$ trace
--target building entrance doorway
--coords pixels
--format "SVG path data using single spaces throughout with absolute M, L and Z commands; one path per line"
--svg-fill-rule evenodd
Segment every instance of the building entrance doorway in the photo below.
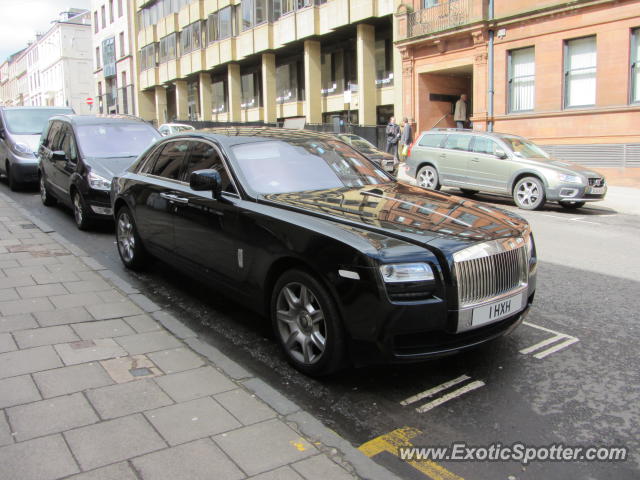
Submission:
M 418 131 L 428 130 L 434 128 L 455 128 L 454 113 L 455 103 L 462 94 L 467 94 L 467 114 L 470 119 L 473 109 L 473 64 L 459 66 L 420 74 L 418 89 L 418 110 L 417 115 Z

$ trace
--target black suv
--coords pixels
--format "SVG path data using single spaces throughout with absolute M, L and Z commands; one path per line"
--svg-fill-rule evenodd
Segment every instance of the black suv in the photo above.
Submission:
M 159 132 L 151 125 L 135 117 L 125 116 L 59 115 L 51 118 L 42 136 L 38 152 L 38 170 L 40 191 L 43 204 L 49 206 L 54 205 L 58 200 L 73 208 L 74 216 L 78 228 L 87 229 L 95 219 L 112 219 L 110 192 L 112 177 L 128 168 L 140 154 L 160 136 Z

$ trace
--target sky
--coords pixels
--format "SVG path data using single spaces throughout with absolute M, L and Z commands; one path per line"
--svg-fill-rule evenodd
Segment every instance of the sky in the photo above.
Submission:
M 0 63 L 12 54 L 27 46 L 27 41 L 34 40 L 37 32 L 46 32 L 51 26 L 51 21 L 58 18 L 59 12 L 65 11 L 72 7 L 90 9 L 91 0 L 0 0 Z

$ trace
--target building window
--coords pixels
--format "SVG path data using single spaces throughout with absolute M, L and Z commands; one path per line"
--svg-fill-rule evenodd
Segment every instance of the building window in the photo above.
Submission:
M 221 40 L 232 36 L 232 6 L 228 6 L 218 11 L 218 38 Z
M 100 49 L 98 45 L 97 47 L 95 47 L 96 68 L 97 70 L 101 68 L 101 64 Z
M 201 33 L 201 23 L 202 22 L 198 21 L 186 26 L 180 33 L 180 54 L 183 55 L 199 49 L 201 48 Z
M 565 41 L 565 78 L 564 93 L 565 99 L 564 103 L 566 108 L 586 106 L 592 106 L 596 104 L 596 36 Z
M 197 120 L 200 116 L 199 93 L 199 81 L 190 81 L 187 85 L 187 97 L 188 119 L 193 121 Z
M 93 18 L 94 22 L 94 33 L 96 33 L 99 31 L 98 14 L 97 10 L 95 11 L 94 12 Z
M 105 5 L 102 5 L 101 8 L 101 17 L 102 27 L 103 29 L 106 28 L 106 14 Z
M 206 21 L 206 38 L 207 44 L 213 43 L 213 42 L 218 40 L 218 17 L 217 13 L 211 13 Z
M 517 112 L 530 111 L 534 110 L 535 104 L 535 51 L 534 47 L 510 50 L 509 54 L 508 77 L 509 88 L 508 91 L 508 98 L 509 112 Z
M 123 7 L 122 0 L 118 0 L 118 17 L 122 17 L 123 15 Z
M 126 55 L 125 46 L 125 41 L 124 32 L 120 32 L 119 37 L 120 56 L 123 57 Z
M 215 114 L 223 113 L 227 112 L 227 80 L 224 78 L 214 79 L 212 86 L 212 113 Z
M 394 76 L 393 67 L 393 47 L 391 30 L 385 30 L 381 31 L 376 31 L 375 50 L 376 76 L 376 85 L 379 87 L 384 87 L 393 85 Z
M 340 94 L 351 87 L 349 86 L 357 84 L 356 53 L 353 42 L 348 41 L 323 47 L 321 58 L 321 83 L 322 87 L 321 94 L 326 95 Z
M 255 108 L 261 106 L 261 75 L 259 69 L 254 69 L 253 71 L 241 74 L 241 108 Z
M 276 67 L 276 87 L 277 95 L 276 102 L 281 103 L 296 101 L 302 101 L 304 98 L 304 83 L 303 62 L 299 60 L 291 60 Z
M 143 71 L 155 67 L 157 62 L 156 59 L 156 44 L 151 44 L 142 48 L 140 52 L 140 67 L 141 71 Z
M 177 54 L 176 47 L 176 33 L 173 33 L 160 39 L 159 46 L 159 62 L 162 63 L 175 59 Z
M 631 48 L 631 103 L 640 103 L 640 27 L 632 31 Z
M 114 9 L 113 0 L 109 0 L 109 9 L 110 23 L 113 23 L 114 21 Z

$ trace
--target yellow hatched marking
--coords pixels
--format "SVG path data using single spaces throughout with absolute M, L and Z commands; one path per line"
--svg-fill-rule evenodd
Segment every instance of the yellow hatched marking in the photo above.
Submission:
M 420 430 L 410 427 L 403 427 L 373 439 L 361 445 L 358 449 L 368 457 L 372 457 L 386 451 L 398 457 L 398 447 L 408 447 L 412 446 L 411 439 L 422 433 Z M 407 464 L 419 471 L 432 480 L 464 480 L 463 478 L 449 471 L 435 462 L 430 460 L 405 460 Z

